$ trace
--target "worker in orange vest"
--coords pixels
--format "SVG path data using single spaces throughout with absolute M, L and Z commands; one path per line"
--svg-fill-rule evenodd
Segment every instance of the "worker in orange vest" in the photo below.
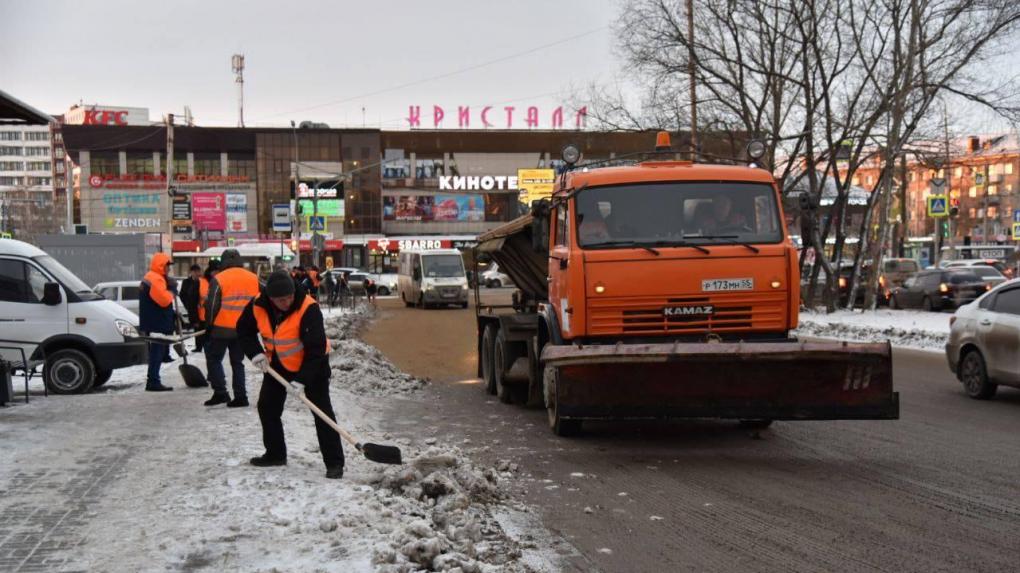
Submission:
M 243 310 L 260 293 L 260 285 L 257 275 L 243 268 L 243 261 L 237 249 L 228 249 L 221 255 L 220 270 L 210 282 L 206 308 L 208 338 L 205 350 L 208 378 L 214 392 L 213 396 L 205 402 L 206 407 L 225 403 L 230 407 L 245 407 L 249 405 L 245 383 L 244 356 L 237 335 L 237 322 Z M 224 369 L 222 363 L 224 357 L 228 352 L 232 373 L 233 401 L 227 391 Z
M 298 286 L 285 270 L 277 270 L 269 276 L 263 293 L 246 307 L 238 322 L 237 330 L 244 352 L 255 365 L 266 373 L 270 367 L 287 380 L 301 383 L 309 400 L 335 421 L 329 393 L 330 370 L 328 357 L 330 348 L 324 329 L 324 319 L 318 304 Z M 258 467 L 287 465 L 287 452 L 281 418 L 288 391 L 267 373 L 264 378 L 258 401 L 258 411 L 263 430 L 264 454 L 249 461 Z M 344 457 L 339 435 L 327 424 L 314 416 L 320 452 L 327 469 L 326 477 L 332 479 L 343 478 Z
M 203 274 L 199 280 L 199 301 L 197 310 L 198 322 L 198 328 L 204 331 L 207 327 L 206 320 L 206 306 L 208 298 L 210 282 L 219 270 L 219 262 L 215 260 L 211 260 Z M 196 343 L 195 352 L 202 352 L 208 338 L 208 334 L 203 334 L 196 337 Z

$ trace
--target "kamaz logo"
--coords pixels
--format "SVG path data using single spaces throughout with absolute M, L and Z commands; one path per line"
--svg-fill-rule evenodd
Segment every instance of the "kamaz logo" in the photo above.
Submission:
M 667 307 L 663 309 L 663 314 L 665 317 L 686 316 L 711 316 L 714 312 L 714 306 L 710 305 L 703 305 L 699 306 Z

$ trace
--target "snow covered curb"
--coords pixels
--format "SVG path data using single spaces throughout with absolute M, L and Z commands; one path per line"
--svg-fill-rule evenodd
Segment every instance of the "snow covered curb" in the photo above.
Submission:
M 933 312 L 879 309 L 874 311 L 863 312 L 842 310 L 829 314 L 822 312 L 802 311 L 800 315 L 800 324 L 796 332 L 799 336 L 825 338 L 866 342 L 878 342 L 891 341 L 892 346 L 942 352 L 948 339 L 950 327 L 949 320 L 951 315 Z
M 326 315 L 325 323 L 327 336 L 330 340 L 332 349 L 330 360 L 333 384 L 358 395 L 389 396 L 413 394 L 425 386 L 427 381 L 407 374 L 401 371 L 373 346 L 366 344 L 356 338 L 358 328 L 374 314 L 372 307 L 364 306 L 357 311 L 338 314 L 330 313 Z

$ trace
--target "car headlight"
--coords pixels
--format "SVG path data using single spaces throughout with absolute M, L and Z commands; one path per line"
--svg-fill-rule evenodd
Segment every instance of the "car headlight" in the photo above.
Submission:
M 116 318 L 114 322 L 116 327 L 120 334 L 126 338 L 138 337 L 139 335 L 138 331 L 133 325 L 128 322 Z
M 464 284 L 460 286 L 462 286 L 462 290 L 469 290 L 469 288 L 467 284 Z

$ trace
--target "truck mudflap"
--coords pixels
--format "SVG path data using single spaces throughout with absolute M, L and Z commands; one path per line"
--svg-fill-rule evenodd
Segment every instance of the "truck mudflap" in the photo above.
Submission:
M 711 418 L 796 420 L 899 419 L 898 393 L 893 392 L 891 346 L 885 343 L 802 342 L 744 343 L 701 343 L 592 345 L 588 346 L 548 345 L 541 354 L 546 367 L 546 403 L 553 399 L 557 417 L 569 420 L 676 418 Z

